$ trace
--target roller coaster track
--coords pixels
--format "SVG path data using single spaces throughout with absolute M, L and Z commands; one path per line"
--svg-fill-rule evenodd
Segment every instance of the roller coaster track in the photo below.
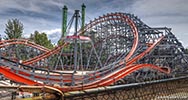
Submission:
M 51 69 L 53 68 L 47 69 L 42 68 L 36 64 L 41 63 L 50 62 L 49 57 L 54 57 L 55 54 L 60 54 L 59 60 L 64 57 L 68 60 L 69 56 L 62 56 L 62 51 L 71 46 L 72 44 L 68 42 L 56 47 L 52 50 L 47 49 L 34 43 L 30 42 L 27 40 L 21 39 L 5 40 L 0 42 L 1 52 L 4 52 L 6 47 L 12 45 L 25 45 L 37 49 L 43 53 L 35 56 L 21 62 L 14 61 L 10 59 L 5 56 L 1 55 L 0 64 L 0 73 L 6 78 L 20 84 L 46 86 L 56 88 L 64 92 L 82 90 L 111 85 L 116 85 L 119 81 L 123 81 L 123 84 L 134 82 L 139 82 L 146 81 L 147 78 L 154 79 L 157 77 L 163 77 L 170 76 L 177 77 L 183 74 L 187 73 L 187 59 L 184 53 L 184 49 L 180 42 L 176 38 L 170 31 L 168 28 L 152 28 L 148 26 L 141 21 L 135 16 L 131 14 L 121 13 L 111 13 L 99 17 L 98 19 L 95 19 L 85 26 L 84 30 L 81 30 L 78 32 L 79 36 L 70 37 L 72 40 L 77 39 L 83 40 L 80 36 L 87 36 L 89 41 L 86 45 L 82 44 L 87 48 L 85 49 L 80 48 L 79 54 L 83 53 L 78 60 L 82 63 L 79 63 L 80 67 L 85 60 L 85 66 L 88 65 L 88 70 L 90 67 L 92 71 L 87 72 L 84 74 L 78 74 L 74 71 L 69 73 L 65 71 L 65 72 L 55 70 Z M 71 65 L 70 60 L 69 62 L 64 60 L 64 63 L 62 60 L 62 66 L 65 67 L 69 64 Z M 46 63 L 45 66 L 51 66 Z M 54 86 L 53 84 L 58 84 L 58 86 Z
M 2 48 L 6 46 L 18 44 L 20 44 L 32 47 L 40 50 L 46 52 L 50 51 L 50 50 L 44 47 L 34 43 L 35 42 L 30 42 L 29 40 L 25 39 L 9 39 L 11 40 L 6 40 L 0 41 L 0 48 Z
M 168 69 L 163 69 L 160 67 L 150 64 L 142 64 L 134 65 L 134 64 L 130 66 L 123 67 L 115 72 L 104 75 L 107 77 L 103 77 L 101 80 L 100 78 L 95 81 L 92 83 L 82 85 L 74 87 L 71 87 L 71 90 L 78 90 L 83 89 L 83 86 L 85 89 L 92 88 L 98 86 L 106 86 L 111 84 L 122 78 L 131 73 L 139 69 L 146 68 L 144 67 L 149 67 L 160 71 L 168 74 L 171 71 Z M 40 83 L 38 83 L 32 80 L 29 80 L 29 78 L 31 75 L 31 73 L 18 72 L 18 74 L 21 74 L 28 77 L 26 78 L 22 77 L 24 76 L 20 76 L 16 74 L 14 73 L 16 72 L 11 72 L 10 69 L 6 69 L 6 67 L 1 66 L 0 68 L 1 74 L 5 75 L 5 77 L 11 80 L 12 80 L 29 85 L 40 85 Z M 44 77 L 42 79 L 41 75 L 39 76 L 38 77 L 35 73 L 36 80 L 37 78 L 40 79 L 46 80 L 48 79 L 52 81 L 55 80 L 53 83 L 58 82 L 56 81 L 62 82 L 62 80 L 65 84 L 65 82 L 69 82 L 72 80 L 55 79 Z M 147 50 L 140 55 L 134 59 L 132 60 L 137 60 L 142 54 L 142 56 L 147 53 L 147 51 L 151 50 L 152 48 L 153 47 L 157 45 L 162 39 L 163 38 L 161 38 Z M 70 87 L 66 88 L 59 88 L 63 91 L 68 91 L 70 88 Z M 101 77 L 102 74 L 101 73 L 97 73 L 95 77 Z M 91 79 L 93 78 L 88 78 L 86 79 L 81 79 L 84 80 Z M 122 66 L 124 64 L 120 62 Z M 60 76 L 61 75 L 57 76 L 60 77 Z M 80 81 L 79 78 L 78 81 Z M 14 68 L 13 66 L 12 68 Z M 50 77 L 49 75 L 48 77 Z
M 88 30 L 93 26 L 106 21 L 111 20 L 120 20 L 124 22 L 129 24 L 130 25 L 132 30 L 133 30 L 134 38 L 133 46 L 130 53 L 127 56 L 125 60 L 128 60 L 134 52 L 136 49 L 138 42 L 138 36 L 137 29 L 134 24 L 128 17 L 123 14 L 119 13 L 114 13 L 116 14 L 111 13 L 113 14 L 109 14 L 106 16 L 101 17 L 98 19 L 96 19 L 90 23 L 85 26 L 84 31 L 81 31 L 77 33 L 80 34 L 80 35 L 84 33 L 84 32 Z M 59 52 L 63 47 L 67 45 L 67 44 L 68 43 L 64 44 L 63 45 L 56 48 L 55 49 L 45 53 L 41 55 L 35 57 L 29 60 L 22 62 L 27 65 L 27 64 L 31 64 L 47 57 L 51 55 L 52 54 Z M 113 16 L 117 16 L 117 18 L 113 18 Z
M 127 74 L 123 74 L 123 76 L 116 78 L 115 76 L 120 75 L 120 73 L 124 72 L 130 68 L 134 68 L 135 67 L 135 68 L 136 69 L 131 69 L 131 70 L 128 74 L 130 74 L 130 72 L 137 71 L 135 70 L 142 68 L 147 67 L 151 66 L 149 67 L 156 69 L 157 71 L 157 69 L 162 72 L 169 73 L 169 69 L 167 70 L 163 70 L 159 67 L 149 64 L 143 64 L 142 66 L 140 65 L 132 65 L 133 67 L 127 66 L 129 65 L 134 61 L 138 60 L 141 56 L 145 56 L 143 55 L 145 54 L 155 46 L 163 39 L 161 37 L 156 43 L 151 46 L 147 50 L 136 57 L 129 62 L 126 63 L 128 63 L 126 67 L 122 67 L 126 69 L 120 69 L 120 71 L 117 71 L 117 74 L 113 73 L 108 73 L 113 75 L 108 75 L 111 76 L 103 79 L 102 80 L 108 79 L 112 79 L 116 81 L 120 79 L 121 78 L 125 77 L 124 75 L 128 75 Z M 17 82 L 24 82 L 22 83 L 30 85 L 33 84 L 37 84 L 37 82 L 32 81 L 28 81 L 28 79 L 31 75 L 31 73 L 21 72 L 21 71 L 17 73 L 24 75 L 25 76 L 27 76 L 27 78 L 23 78 L 23 77 L 21 78 L 13 72 L 10 72 L 10 69 L 6 69 L 5 67 L 0 67 L 2 68 L 1 70 L 1 74 L 6 75 L 8 76 L 4 76 L 12 80 L 15 79 L 13 78 L 20 80 Z M 52 83 L 59 82 L 70 82 L 73 80 L 69 79 L 71 80 L 57 79 L 44 77 L 38 76 L 37 75 L 36 73 L 34 77 L 37 79 L 47 80 L 48 79 L 55 82 Z M 99 77 L 100 78 L 101 76 L 102 74 L 99 72 L 94 72 L 97 73 L 95 77 Z M 88 78 L 87 79 L 75 79 L 79 81 L 82 80 L 87 80 Z M 114 83 L 114 81 L 110 81 L 113 83 L 108 82 L 110 83 L 106 84 L 107 85 Z M 117 66 L 123 65 L 125 64 L 121 62 L 119 63 L 121 64 Z M 98 83 L 97 81 L 96 85 L 98 85 Z M 67 76 L 63 76 L 61 77 L 65 77 Z M 102 81 L 99 82 L 100 84 Z M 60 76 L 61 75 L 57 76 L 60 77 Z M 17 76 L 17 78 L 14 77 Z M 15 81 L 16 81 L 18 80 L 13 80 Z M 140 66 L 138 67 L 135 66 Z M 114 69 L 116 68 L 115 66 Z M 71 77 L 70 75 L 69 78 Z M 90 79 L 91 79 L 93 78 L 89 78 Z M 50 77 L 49 75 L 48 77 Z M 115 78 L 113 78 L 114 76 Z M 98 79 L 100 80 L 102 79 L 100 79 Z

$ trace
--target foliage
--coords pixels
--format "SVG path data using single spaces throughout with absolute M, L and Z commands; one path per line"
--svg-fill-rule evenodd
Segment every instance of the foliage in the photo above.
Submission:
M 64 44 L 63 40 L 61 39 L 60 39 L 57 44 L 60 45 Z
M 185 49 L 185 54 L 188 54 L 188 48 Z
M 22 36 L 23 31 L 24 27 L 23 29 L 23 24 L 17 19 L 11 19 L 13 20 L 8 20 L 7 25 L 6 23 L 5 34 L 8 36 L 4 39 L 6 39 L 21 38 Z
M 52 45 L 51 40 L 49 40 L 46 34 L 47 33 L 41 32 L 43 33 L 39 33 L 38 31 L 35 31 L 33 35 L 32 33 L 30 36 L 30 40 L 34 41 L 35 43 L 43 46 L 47 48 L 52 49 L 53 47 L 53 43 Z

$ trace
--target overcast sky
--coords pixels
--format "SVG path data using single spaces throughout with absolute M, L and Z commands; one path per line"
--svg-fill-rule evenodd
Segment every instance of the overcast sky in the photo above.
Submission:
M 141 18 L 143 22 L 152 27 L 164 27 L 164 26 L 172 28 L 172 31 L 176 36 L 183 44 L 186 47 L 188 47 L 188 0 L 0 0 L 0 35 L 4 36 L 5 25 L 9 19 L 16 18 L 22 22 L 24 26 L 24 36 L 27 37 L 36 30 L 42 32 L 46 32 L 51 40 L 55 43 L 60 38 L 61 34 L 61 20 L 62 15 L 61 10 L 65 4 L 68 8 L 69 16 L 70 18 L 75 9 L 80 9 L 83 2 L 86 6 L 86 20 L 88 21 L 103 15 L 104 14 L 112 12 L 122 12 L 131 13 L 136 15 Z

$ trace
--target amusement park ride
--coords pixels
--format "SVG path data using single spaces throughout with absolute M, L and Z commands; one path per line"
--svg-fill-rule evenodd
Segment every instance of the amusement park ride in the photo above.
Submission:
M 4 40 L 0 41 L 0 70 L 1 80 L 5 82 L 10 82 L 9 86 L 5 85 L 0 87 L 4 89 L 17 89 L 17 91 L 35 93 L 43 93 L 43 92 L 61 95 L 61 96 L 65 93 L 73 91 L 81 91 L 100 87 L 111 86 L 116 86 L 124 84 L 129 84 L 164 80 L 165 79 L 171 79 L 185 76 L 188 72 L 188 60 L 186 54 L 184 53 L 185 49 L 172 32 L 170 28 L 164 27 L 154 28 L 150 27 L 143 22 L 136 16 L 132 14 L 121 12 L 109 13 L 97 18 L 85 25 L 85 7 L 83 4 L 81 16 L 80 15 L 79 10 L 76 10 L 68 24 L 67 23 L 67 10 L 66 5 L 63 9 L 62 43 L 51 50 L 25 39 L 18 39 Z M 72 24 L 75 24 L 73 35 L 68 35 Z M 82 20 L 81 28 L 78 24 L 80 20 L 80 16 Z

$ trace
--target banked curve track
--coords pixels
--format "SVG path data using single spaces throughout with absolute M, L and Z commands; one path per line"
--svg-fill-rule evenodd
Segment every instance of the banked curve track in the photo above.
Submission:
M 42 52 L 42 53 L 26 60 L 22 63 L 14 61 L 4 56 L 1 57 L 1 62 L 0 73 L 5 77 L 16 82 L 28 85 L 42 85 L 54 86 L 51 84 L 58 84 L 58 87 L 53 86 L 65 92 L 92 88 L 109 85 L 116 84 L 120 81 L 124 84 L 132 82 L 140 82 L 146 79 L 150 78 L 155 79 L 159 76 L 165 78 L 173 75 L 177 75 L 186 71 L 187 58 L 184 54 L 184 50 L 182 45 L 170 31 L 168 28 L 152 28 L 148 26 L 141 21 L 135 16 L 131 14 L 121 13 L 110 13 L 96 19 L 85 26 L 84 30 L 81 30 L 77 33 L 81 36 L 87 36 L 91 39 L 93 44 L 93 48 L 87 44 L 89 49 L 84 49 L 87 53 L 92 55 L 84 56 L 84 60 L 89 59 L 87 63 L 90 69 L 91 66 L 98 66 L 96 69 L 85 73 L 86 74 L 81 74 L 62 72 L 58 72 L 57 70 L 40 68 L 40 66 L 35 66 L 35 63 L 40 63 L 41 60 L 45 59 L 43 62 L 49 57 L 55 54 L 60 54 L 63 49 L 72 43 L 64 43 L 63 45 L 59 46 L 52 50 L 49 50 L 41 46 L 29 42 L 25 40 L 11 40 L 1 41 L 0 47 L 3 48 L 10 45 L 15 45 L 20 44 L 33 47 L 37 49 Z M 95 65 L 89 62 L 95 60 L 102 62 L 100 66 L 97 61 Z M 1 49 L 1 53 L 5 49 Z M 130 77 L 133 80 L 129 81 Z M 176 60 L 176 63 L 172 62 Z

